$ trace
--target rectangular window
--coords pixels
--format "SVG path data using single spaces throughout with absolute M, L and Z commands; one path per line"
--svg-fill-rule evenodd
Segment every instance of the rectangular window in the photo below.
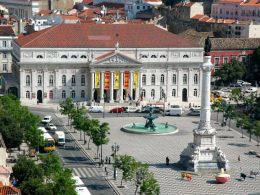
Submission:
M 224 57 L 223 62 L 223 64 L 227 64 L 228 62 L 228 57 Z
M 3 59 L 6 59 L 7 58 L 7 54 L 5 53 L 3 53 Z
M 3 71 L 6 72 L 7 72 L 7 64 L 3 64 Z
M 5 41 L 3 41 L 3 47 L 7 47 L 7 42 Z
M 140 8 L 140 6 L 137 6 L 137 10 L 141 9 Z
M 219 66 L 220 60 L 220 59 L 221 58 L 218 57 L 214 58 L 214 64 L 215 66 Z

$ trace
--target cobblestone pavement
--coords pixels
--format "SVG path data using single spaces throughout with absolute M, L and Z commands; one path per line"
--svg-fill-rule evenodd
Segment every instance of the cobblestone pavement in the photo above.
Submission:
M 211 123 L 217 130 L 217 145 L 223 150 L 230 162 L 231 171 L 227 172 L 231 175 L 231 181 L 225 184 L 215 184 L 215 173 L 201 173 L 197 176 L 194 175 L 192 181 L 181 180 L 180 171 L 176 164 L 183 149 L 187 147 L 188 143 L 193 141 L 193 136 L 192 130 L 198 126 L 199 117 L 161 117 L 154 122 L 168 123 L 177 126 L 179 130 L 177 134 L 156 136 L 154 135 L 141 135 L 125 133 L 120 130 L 123 125 L 135 122 L 137 123 L 146 121 L 141 117 L 132 118 L 122 117 L 124 118 L 116 117 L 114 118 L 100 118 L 99 121 L 110 123 L 110 140 L 109 144 L 103 146 L 103 158 L 112 154 L 111 146 L 116 142 L 120 147 L 118 154 L 122 155 L 125 154 L 130 155 L 144 163 L 148 163 L 150 171 L 153 172 L 160 185 L 162 195 L 189 194 L 238 194 L 243 194 L 260 193 L 260 175 L 257 179 L 248 177 L 244 182 L 239 179 L 241 171 L 249 176 L 250 170 L 260 171 L 260 158 L 248 155 L 249 150 L 260 152 L 260 147 L 256 146 L 256 141 L 249 142 L 247 138 L 240 138 L 240 134 L 233 130 L 228 132 L 227 128 L 222 128 L 213 122 Z M 135 190 L 135 183 L 123 182 L 124 188 L 119 188 L 120 194 L 129 195 L 134 194 Z M 108 174 L 107 179 L 116 186 L 119 186 L 121 181 L 121 174 L 119 171 L 117 181 L 113 180 L 113 170 L 112 165 L 108 165 Z M 96 157 L 96 146 L 92 143 L 90 143 L 91 150 L 86 150 L 87 145 L 81 145 L 92 158 Z M 166 155 L 170 160 L 170 165 L 166 167 L 165 162 Z M 79 133 L 73 133 L 73 136 L 79 140 Z M 229 136 L 229 138 L 222 138 L 218 136 Z M 238 161 L 238 155 L 240 155 L 241 161 Z M 80 140 L 79 144 L 84 144 Z M 63 121 L 66 121 L 65 116 Z

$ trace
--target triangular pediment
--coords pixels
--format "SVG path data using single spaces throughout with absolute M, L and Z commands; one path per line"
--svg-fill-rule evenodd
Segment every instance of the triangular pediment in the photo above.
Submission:
M 111 52 L 106 54 L 105 54 L 95 59 L 97 60 L 91 63 L 94 65 L 118 65 L 139 65 L 142 63 L 130 57 L 118 52 Z

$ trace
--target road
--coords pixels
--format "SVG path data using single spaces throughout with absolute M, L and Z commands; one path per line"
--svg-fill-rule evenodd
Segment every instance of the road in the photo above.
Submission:
M 67 124 L 63 124 L 62 120 L 54 114 L 53 109 L 33 108 L 29 108 L 30 111 L 35 114 L 40 116 L 42 118 L 46 115 L 51 115 L 53 119 L 52 123 L 56 125 L 58 130 L 65 131 L 66 141 L 65 147 L 61 146 L 58 146 L 56 152 L 60 157 L 63 166 L 72 169 L 73 173 L 81 178 L 84 183 L 91 193 L 93 195 L 114 195 L 115 193 L 114 191 L 105 179 L 104 174 L 102 168 L 95 167 L 95 164 L 82 149 L 78 142 L 75 140 L 69 131 L 67 131 Z M 54 132 L 49 131 L 51 135 Z

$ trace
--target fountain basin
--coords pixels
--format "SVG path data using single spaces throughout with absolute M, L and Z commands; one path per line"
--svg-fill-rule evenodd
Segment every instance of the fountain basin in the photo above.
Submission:
M 154 129 L 150 128 L 145 128 L 145 124 L 143 123 L 133 123 L 125 125 L 121 128 L 122 131 L 130 133 L 139 134 L 159 135 L 164 135 L 177 133 L 178 132 L 178 128 L 177 127 L 173 125 L 169 125 L 164 123 L 155 123 L 155 127 Z

